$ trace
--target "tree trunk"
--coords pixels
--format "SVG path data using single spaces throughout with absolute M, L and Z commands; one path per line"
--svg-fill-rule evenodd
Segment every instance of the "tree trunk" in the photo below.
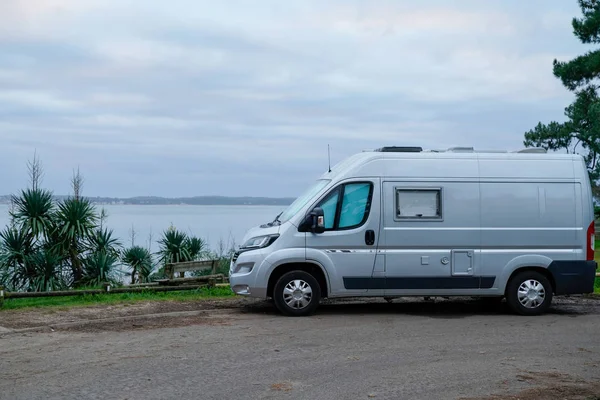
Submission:
M 73 272 L 74 282 L 74 287 L 81 281 L 83 277 L 83 273 L 81 263 L 79 259 L 78 254 L 75 247 L 75 244 L 71 244 L 73 245 L 69 251 L 69 255 L 71 263 L 71 267 Z
M 135 284 L 136 270 L 136 269 L 134 266 L 132 273 L 132 277 L 131 284 Z

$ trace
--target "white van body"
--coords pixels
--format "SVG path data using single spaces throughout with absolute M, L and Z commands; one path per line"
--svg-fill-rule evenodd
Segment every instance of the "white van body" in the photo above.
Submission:
M 236 294 L 262 298 L 273 298 L 279 310 L 288 315 L 307 315 L 313 312 L 322 297 L 473 296 L 504 298 L 520 314 L 541 314 L 549 306 L 553 295 L 593 293 L 596 265 L 594 261 L 594 215 L 591 187 L 585 163 L 581 156 L 570 154 L 551 154 L 535 149 L 513 152 L 481 152 L 466 148 L 424 152 L 419 148 L 386 147 L 351 156 L 326 173 L 274 221 L 250 230 L 231 261 L 230 286 Z

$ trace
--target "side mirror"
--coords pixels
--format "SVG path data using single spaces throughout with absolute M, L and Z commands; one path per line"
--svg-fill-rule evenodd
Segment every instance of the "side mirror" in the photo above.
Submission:
M 310 232 L 318 234 L 325 232 L 325 218 L 323 208 L 317 207 L 308 214 L 299 228 L 299 232 Z

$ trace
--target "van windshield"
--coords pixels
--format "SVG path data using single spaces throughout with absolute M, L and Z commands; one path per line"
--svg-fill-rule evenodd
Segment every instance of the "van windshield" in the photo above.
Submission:
M 281 223 L 285 222 L 294 216 L 330 182 L 330 180 L 322 179 L 324 180 L 318 180 L 303 194 L 294 201 L 281 215 L 279 220 Z

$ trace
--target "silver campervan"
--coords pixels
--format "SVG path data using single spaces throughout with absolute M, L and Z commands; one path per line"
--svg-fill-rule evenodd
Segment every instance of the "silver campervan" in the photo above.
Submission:
M 425 151 L 417 147 L 384 147 L 351 156 L 327 172 L 273 221 L 251 229 L 231 260 L 230 285 L 235 294 L 271 299 L 282 314 L 299 316 L 314 313 L 321 299 L 362 296 L 391 298 L 405 296 L 470 296 L 503 299 L 517 313 L 525 315 L 541 314 L 550 306 L 553 295 L 593 293 L 596 266 L 594 259 L 594 215 L 590 181 L 582 156 L 570 154 L 550 154 L 540 149 L 526 149 L 514 152 L 484 152 L 466 148 L 455 148 L 442 151 Z

